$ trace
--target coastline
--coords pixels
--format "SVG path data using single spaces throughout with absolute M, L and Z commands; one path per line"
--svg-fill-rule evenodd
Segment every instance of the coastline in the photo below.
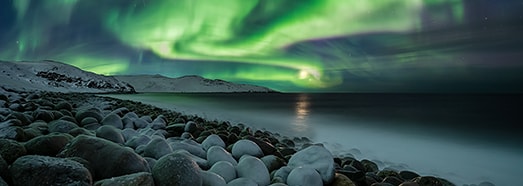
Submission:
M 269 174 L 269 183 L 266 179 L 256 183 L 280 185 L 289 181 L 288 177 L 303 177 L 307 175 L 321 179 L 323 185 L 371 185 L 375 183 L 389 183 L 395 185 L 425 185 L 429 183 L 436 185 L 454 185 L 444 179 L 430 176 L 420 176 L 411 171 L 401 170 L 379 170 L 375 162 L 367 160 L 360 160 L 350 157 L 334 157 L 332 153 L 324 151 L 322 145 L 315 144 L 306 138 L 290 138 L 268 131 L 254 130 L 244 125 L 236 125 L 226 121 L 208 121 L 198 116 L 192 115 L 184 115 L 175 111 L 171 111 L 133 101 L 96 96 L 92 94 L 39 93 L 12 93 L 5 97 L 4 110 L 11 113 L 2 113 L 2 130 L 10 130 L 15 132 L 13 136 L 2 136 L 3 139 L 12 138 L 7 142 L 24 146 L 32 140 L 52 135 L 62 135 L 70 137 L 67 145 L 62 143 L 62 148 L 54 155 L 62 158 L 75 155 L 67 155 L 67 149 L 80 140 L 78 136 L 109 139 L 113 143 L 120 142 L 121 146 L 131 147 L 134 151 L 125 151 L 138 159 L 147 159 L 145 171 L 130 171 L 150 173 L 133 177 L 147 180 L 157 185 L 162 179 L 155 177 L 155 165 L 165 156 L 175 156 L 179 158 L 190 157 L 189 162 L 194 162 L 198 167 L 198 172 L 194 176 L 219 182 L 223 176 L 217 177 L 209 171 L 214 164 L 210 165 L 209 149 L 203 148 L 209 136 L 218 137 L 212 139 L 214 145 L 219 144 L 220 138 L 223 142 L 221 154 L 235 154 L 234 146 L 239 141 L 246 140 L 252 142 L 239 150 L 254 158 L 245 158 L 235 157 L 229 160 L 238 164 L 242 162 L 260 163 L 264 164 L 259 169 L 266 169 Z M 328 161 L 307 161 L 316 157 L 299 158 L 299 152 L 310 150 L 322 152 L 332 159 Z M 95 123 L 85 124 L 79 117 L 78 113 L 97 109 L 101 112 L 97 115 L 102 118 Z M 49 125 L 57 121 L 69 121 L 78 126 L 56 133 L 49 132 Z M 136 126 L 127 126 L 125 119 L 146 120 L 142 129 Z M 17 123 L 12 121 L 20 119 L 15 116 L 24 117 L 12 112 L 22 113 L 31 112 L 32 117 L 23 122 Z M 140 145 L 128 145 L 130 141 L 138 136 L 150 139 Z M 235 179 L 246 183 L 258 178 L 249 178 L 249 172 L 241 175 L 237 175 Z M 96 170 L 91 173 L 91 184 L 97 182 L 105 182 Z M 39 126 L 47 125 L 47 129 L 28 135 L 36 122 L 40 122 Z M 115 129 L 103 126 L 112 125 L 103 121 L 110 117 L 117 119 Z M 297 169 L 298 167 L 316 167 L 315 170 L 321 173 L 319 177 L 307 170 Z M 34 153 L 30 149 L 26 149 L 26 153 L 18 154 L 18 158 Z M 3 175 L 4 181 L 13 182 L 20 181 L 12 177 L 6 179 Z M 48 111 L 54 115 L 50 118 L 44 117 L 44 111 Z M 121 178 L 132 174 L 125 173 L 120 175 L 115 174 L 111 176 Z M 19 104 L 18 111 L 10 111 L 14 104 Z M 177 152 L 173 147 L 180 149 L 186 149 L 182 152 Z M 57 105 L 66 105 L 65 111 Z M 54 117 L 59 112 L 63 115 L 59 118 Z M 149 146 L 155 146 L 154 150 L 147 150 Z M 157 154 L 170 148 L 165 154 Z M 128 115 L 137 115 L 133 119 Z M 15 159 L 7 163 L 15 163 Z M 297 173 L 291 174 L 295 168 Z M 11 167 L 8 172 L 14 172 Z M 24 108 L 32 105 L 32 108 Z M 120 136 L 124 139 L 115 138 Z M 181 153 L 183 157 L 178 157 Z

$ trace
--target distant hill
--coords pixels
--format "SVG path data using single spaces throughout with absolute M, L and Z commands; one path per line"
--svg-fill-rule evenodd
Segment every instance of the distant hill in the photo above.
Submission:
M 93 73 L 84 71 L 76 67 L 62 63 L 53 61 L 45 60 L 46 61 L 28 62 L 14 62 L 0 61 L 0 88 L 24 91 L 41 91 L 64 92 L 78 92 L 101 93 L 113 92 L 116 93 L 131 93 L 135 92 L 134 88 L 130 85 L 120 81 L 113 77 L 100 75 Z
M 192 76 L 184 76 L 176 78 L 171 78 L 159 75 L 129 75 L 125 76 L 115 76 L 116 79 L 131 84 L 137 92 L 188 92 L 200 93 L 213 92 L 275 92 L 275 91 L 265 87 L 245 84 L 237 84 L 230 82 L 214 79 L 216 80 L 207 79 L 200 76 L 190 75 Z

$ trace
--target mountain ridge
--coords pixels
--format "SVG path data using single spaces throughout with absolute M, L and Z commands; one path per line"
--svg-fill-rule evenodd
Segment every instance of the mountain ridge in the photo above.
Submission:
M 276 91 L 265 87 L 254 85 L 234 83 L 219 79 L 210 79 L 195 75 L 189 75 L 173 78 L 168 77 L 158 74 L 153 75 L 123 75 L 113 76 L 118 80 L 129 83 L 135 88 L 137 92 L 164 92 L 187 93 L 230 93 L 253 92 L 263 93 L 276 92 Z
M 172 78 L 157 74 L 153 75 L 129 75 L 107 76 L 86 71 L 74 66 L 60 62 L 51 60 L 33 61 L 21 61 L 13 62 L 0 60 L 0 88 L 13 90 L 26 91 L 76 92 L 85 93 L 125 93 L 148 92 L 164 92 L 187 93 L 222 93 L 245 92 L 257 92 L 264 93 L 277 91 L 268 88 L 254 85 L 242 84 L 238 84 L 218 79 L 209 79 L 196 75 L 189 75 L 176 78 Z

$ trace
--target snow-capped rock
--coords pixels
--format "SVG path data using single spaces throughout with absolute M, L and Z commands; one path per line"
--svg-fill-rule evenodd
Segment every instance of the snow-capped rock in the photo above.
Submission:
M 6 89 L 10 89 L 22 91 L 33 91 L 70 92 L 79 92 L 102 93 L 110 92 L 127 93 L 135 92 L 133 87 L 126 83 L 120 81 L 113 77 L 100 75 L 93 73 L 84 71 L 76 67 L 62 63 L 48 60 L 33 62 L 14 62 L 0 61 L 0 80 L 1 78 L 0 87 Z
M 125 76 L 115 76 L 115 78 L 121 81 L 127 82 L 134 87 L 137 92 L 210 92 L 274 92 L 274 90 L 259 86 L 243 84 L 237 84 L 217 79 L 212 80 L 204 78 L 200 76 L 190 75 L 192 76 L 184 76 L 176 78 L 171 78 L 159 75 L 127 75 Z

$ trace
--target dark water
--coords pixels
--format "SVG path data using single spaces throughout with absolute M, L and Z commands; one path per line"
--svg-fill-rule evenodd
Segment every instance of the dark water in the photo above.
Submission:
M 193 94 L 147 93 L 135 95 L 111 95 L 114 97 L 139 101 L 189 114 L 195 114 L 211 119 L 227 120 L 233 123 L 242 123 L 258 128 L 262 128 L 288 136 L 306 136 L 317 142 L 324 142 L 333 153 L 341 154 L 350 153 L 360 159 L 365 158 L 380 161 L 380 168 L 391 167 L 398 169 L 413 169 L 421 173 L 445 177 L 458 184 L 489 181 L 499 185 L 513 185 L 518 179 L 518 174 L 523 172 L 523 144 L 522 115 L 523 95 L 441 94 L 268 94 Z

